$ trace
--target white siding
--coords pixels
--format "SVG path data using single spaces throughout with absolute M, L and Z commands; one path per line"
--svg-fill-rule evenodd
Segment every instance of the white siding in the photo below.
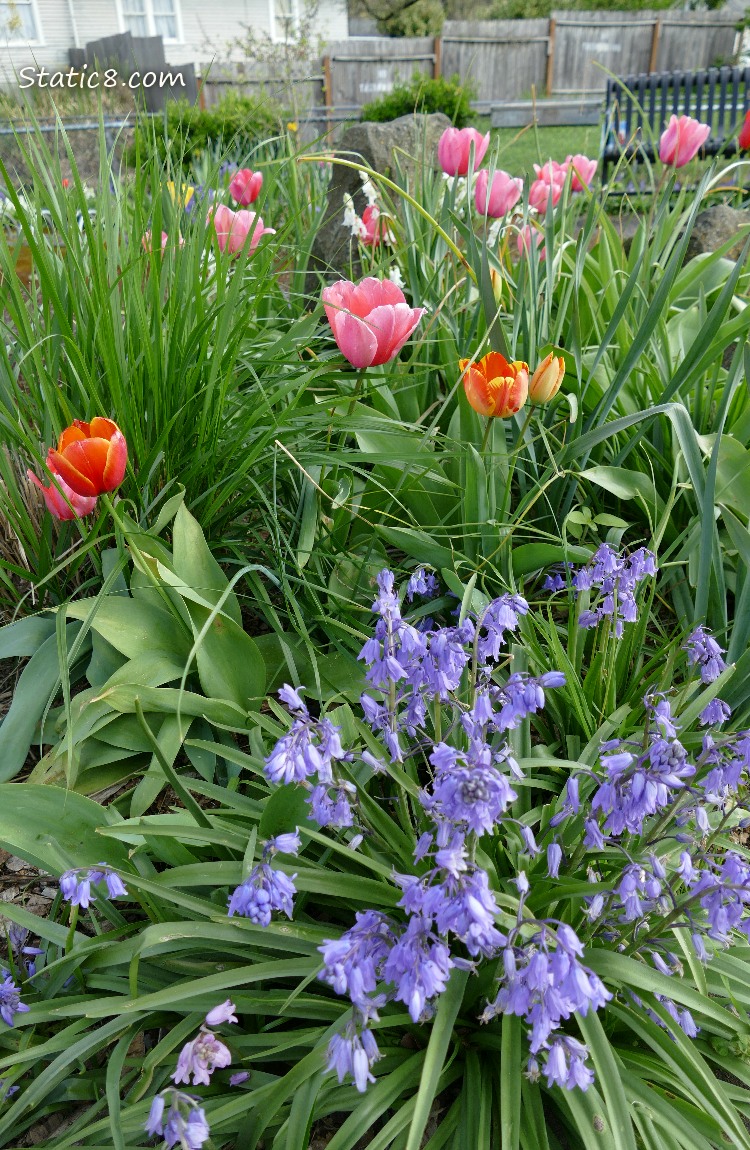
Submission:
M 203 72 L 213 59 L 218 62 L 243 58 L 236 45 L 244 36 L 243 26 L 248 26 L 260 33 L 272 34 L 271 7 L 275 0 L 179 0 L 183 42 L 166 45 L 166 59 L 173 64 L 193 63 Z M 35 0 L 41 42 L 34 44 L 0 41 L 0 85 L 12 87 L 16 86 L 16 75 L 21 68 L 31 66 L 66 70 L 69 65 L 68 50 L 76 45 L 68 0 Z M 116 34 L 123 30 L 117 0 L 72 0 L 79 45 L 83 47 L 89 41 Z M 318 35 L 328 40 L 346 39 L 348 35 L 348 20 L 345 0 L 320 0 Z M 286 9 L 290 0 L 282 0 Z

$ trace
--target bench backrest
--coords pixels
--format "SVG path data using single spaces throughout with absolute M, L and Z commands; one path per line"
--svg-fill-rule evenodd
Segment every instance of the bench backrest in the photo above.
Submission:
M 639 139 L 658 138 L 666 126 L 671 115 L 688 115 L 712 125 L 711 140 L 718 143 L 733 135 L 750 105 L 750 68 L 724 66 L 697 72 L 651 73 L 611 79 L 607 83 L 603 148 L 610 151 L 617 148 L 617 142 L 632 139 L 637 131 Z

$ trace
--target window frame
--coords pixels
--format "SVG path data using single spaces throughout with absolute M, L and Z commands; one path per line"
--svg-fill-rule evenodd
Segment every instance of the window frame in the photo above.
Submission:
M 268 0 L 269 6 L 269 18 L 271 38 L 274 43 L 284 43 L 289 38 L 277 34 L 277 4 L 277 0 Z M 300 25 L 300 6 L 298 0 L 287 0 L 292 10 L 292 19 L 293 23 L 292 34 L 298 32 Z
M 25 38 L 24 36 L 12 37 L 0 34 L 0 46 L 7 49 L 15 45 L 44 46 L 45 42 L 43 30 L 37 5 L 37 0 L 10 0 L 10 3 L 21 4 L 25 7 L 30 8 L 34 24 L 35 38 Z
M 176 45 L 184 43 L 184 35 L 180 0 L 172 0 L 174 10 L 177 33 L 176 38 L 161 37 L 165 45 Z M 147 35 L 151 37 L 159 35 L 156 30 L 153 0 L 143 0 L 147 25 Z M 126 23 L 126 19 L 121 0 L 117 0 L 117 10 L 119 27 L 122 33 L 129 31 Z

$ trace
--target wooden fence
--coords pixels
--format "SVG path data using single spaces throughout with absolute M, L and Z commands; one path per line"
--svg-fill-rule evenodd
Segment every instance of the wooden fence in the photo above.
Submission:
M 249 92 L 265 91 L 279 99 L 317 131 L 357 115 L 362 105 L 392 90 L 398 80 L 408 80 L 416 70 L 427 76 L 457 76 L 474 87 L 476 109 L 486 112 L 506 102 L 528 98 L 534 90 L 539 97 L 603 96 L 609 74 L 626 75 L 642 72 L 702 69 L 733 60 L 740 40 L 734 18 L 715 12 L 596 12 L 595 19 L 580 13 L 557 11 L 548 19 L 446 22 L 440 38 L 355 38 L 328 44 L 323 60 L 313 61 L 306 74 L 286 80 L 265 70 L 234 67 L 220 74 L 212 67 L 204 81 L 202 97 L 208 106 L 222 95 L 228 84 Z

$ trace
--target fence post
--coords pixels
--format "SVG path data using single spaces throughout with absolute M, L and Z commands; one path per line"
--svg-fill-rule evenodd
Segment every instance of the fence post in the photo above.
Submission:
M 323 68 L 323 84 L 326 118 L 326 133 L 329 134 L 332 128 L 331 111 L 333 105 L 332 96 L 332 88 L 331 65 L 330 55 L 326 54 L 323 58 L 322 62 Z
M 556 21 L 552 16 L 549 21 L 547 49 L 546 76 L 545 88 L 547 97 L 552 96 L 554 65 L 554 56 L 556 25 Z
M 662 25 L 661 20 L 658 16 L 655 21 L 652 33 L 649 67 L 649 72 L 655 72 L 656 68 L 661 31 Z
M 434 39 L 434 53 L 433 76 L 434 79 L 439 79 L 442 74 L 442 40 L 440 36 L 436 36 Z

